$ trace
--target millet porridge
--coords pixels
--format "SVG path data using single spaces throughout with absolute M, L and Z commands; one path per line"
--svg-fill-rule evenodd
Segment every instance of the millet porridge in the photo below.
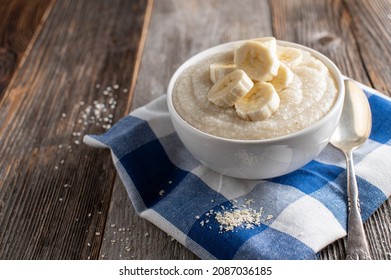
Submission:
M 178 79 L 175 85 L 173 93 L 173 103 L 176 110 L 183 119 L 192 126 L 204 132 L 217 136 L 230 139 L 251 140 L 269 139 L 287 135 L 305 128 L 322 118 L 331 108 L 335 101 L 337 92 L 335 81 L 324 64 L 306 51 L 289 47 L 275 46 L 274 50 L 279 60 L 279 68 L 282 64 L 287 66 L 290 74 L 289 81 L 282 86 L 272 79 L 277 76 L 275 72 L 264 79 L 263 84 L 272 84 L 279 100 L 272 103 L 268 101 L 273 110 L 261 115 L 262 120 L 253 120 L 238 113 L 239 101 L 232 105 L 217 105 L 211 101 L 210 92 L 214 84 L 211 79 L 211 65 L 218 63 L 224 65 L 234 65 L 238 59 L 234 57 L 236 54 L 234 50 L 221 53 L 206 58 L 197 64 L 185 70 Z M 300 51 L 300 60 L 291 63 L 290 59 L 291 51 L 296 54 Z M 259 82 L 251 78 L 255 85 Z M 249 99 L 245 102 L 253 102 Z

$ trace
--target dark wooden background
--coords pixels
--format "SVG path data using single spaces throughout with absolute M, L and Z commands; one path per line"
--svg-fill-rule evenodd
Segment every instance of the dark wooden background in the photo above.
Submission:
M 328 0 L 316 1 L 294 0 L 209 0 L 136 0 L 132 1 L 120 0 L 107 1 L 101 0 L 0 0 L 0 259 L 197 259 L 197 257 L 161 230 L 136 215 L 122 184 L 114 169 L 109 152 L 88 147 L 80 142 L 84 134 L 104 132 L 104 128 L 93 123 L 79 122 L 87 105 L 106 100 L 102 93 L 104 88 L 118 86 L 112 97 L 116 103 L 110 110 L 113 123 L 131 111 L 164 94 L 171 75 L 182 62 L 197 52 L 223 42 L 262 36 L 270 36 L 307 45 L 323 53 L 334 61 L 343 73 L 386 94 L 391 95 L 391 0 Z M 391 259 L 391 206 L 389 198 L 365 224 L 373 259 Z M 320 259 L 343 259 L 345 255 L 345 239 L 340 239 L 320 252 Z

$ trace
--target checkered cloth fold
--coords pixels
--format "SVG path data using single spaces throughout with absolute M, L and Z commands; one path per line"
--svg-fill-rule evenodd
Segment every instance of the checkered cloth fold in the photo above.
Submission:
M 299 170 L 277 178 L 255 181 L 237 179 L 221 175 L 201 165 L 185 148 L 177 136 L 172 125 L 166 105 L 165 95 L 138 109 L 122 119 L 103 135 L 87 135 L 84 139 L 85 143 L 92 146 L 111 149 L 113 161 L 137 213 L 166 232 L 203 259 L 314 259 L 320 250 L 334 241 L 346 235 L 347 215 L 346 172 L 344 155 L 330 145 L 314 160 Z M 391 101 L 370 88 L 363 86 L 369 100 L 373 117 L 372 132 L 368 141 L 354 153 L 354 157 L 363 219 L 364 221 L 391 195 L 391 177 L 388 173 L 391 169 Z M 230 228 L 221 221 L 236 212 L 235 222 L 242 217 L 243 223 Z

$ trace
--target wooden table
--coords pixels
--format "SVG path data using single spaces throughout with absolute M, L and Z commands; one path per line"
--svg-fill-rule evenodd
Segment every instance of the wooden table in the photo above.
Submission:
M 362 1 L 348 0 L 323 1 L 197 0 L 115 0 L 111 1 L 99 0 L 1 0 L 0 8 L 0 259 L 198 259 L 195 255 L 158 228 L 137 216 L 112 163 L 109 151 L 90 148 L 81 143 L 83 134 L 99 134 L 132 110 L 164 94 L 170 77 L 180 64 L 195 53 L 220 43 L 234 40 L 273 35 L 277 38 L 304 44 L 323 53 L 334 61 L 343 73 L 386 94 L 391 95 L 391 0 Z M 364 225 L 373 259 L 391 259 L 391 206 L 389 198 Z M 320 259 L 343 259 L 345 255 L 345 238 L 326 247 L 320 254 Z M 98 111 L 91 120 L 91 110 L 102 109 L 102 104 L 106 105 L 107 111 Z

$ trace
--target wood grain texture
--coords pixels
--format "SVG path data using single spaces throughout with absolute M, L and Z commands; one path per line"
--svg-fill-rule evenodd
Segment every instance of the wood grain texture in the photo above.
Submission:
M 279 39 L 296 42 L 314 48 L 332 59 L 342 72 L 356 80 L 387 93 L 386 87 L 390 86 L 390 71 L 386 70 L 391 60 L 389 46 L 391 42 L 390 29 L 385 26 L 390 25 L 390 21 L 384 20 L 390 13 L 389 1 L 380 0 L 371 1 L 298 1 L 280 0 L 282 1 L 270 1 L 272 13 L 274 35 Z M 364 225 L 373 259 L 391 259 L 390 250 L 390 230 L 391 226 L 389 201 L 388 199 Z M 345 253 L 346 239 L 335 242 L 319 253 L 319 259 L 345 259 Z
M 376 89 L 385 94 L 391 96 L 391 73 L 390 69 L 391 55 L 390 42 L 391 44 L 391 0 L 357 1 L 345 0 L 346 6 L 349 10 L 352 18 L 352 30 L 359 47 L 359 52 L 372 85 Z
M 206 0 L 198 1 L 159 0 L 155 2 L 145 47 L 133 102 L 132 109 L 142 106 L 153 99 L 166 93 L 166 89 L 170 78 L 178 66 L 193 55 L 203 50 L 218 44 L 235 40 L 272 35 L 268 1 L 248 1 L 244 4 L 238 5 L 237 1 L 231 0 L 227 1 L 221 0 L 210 1 Z
M 130 87 L 147 2 L 143 0 L 135 1 L 116 0 L 112 1 L 56 1 L 26 60 L 17 71 L 0 104 L 0 152 L 2 159 L 0 171 L 0 259 L 94 259 L 98 258 L 116 173 L 112 165 L 109 152 L 89 148 L 80 143 L 84 134 L 102 133 L 104 128 L 91 120 L 92 113 L 104 103 L 114 122 L 124 115 L 130 92 L 122 90 Z M 119 88 L 111 91 L 118 105 L 110 107 L 113 103 L 108 102 L 109 95 L 104 94 L 103 89 L 117 84 Z
M 171 76 L 180 64 L 196 53 L 217 44 L 234 40 L 273 35 L 279 39 L 301 43 L 318 50 L 333 60 L 344 74 L 388 94 L 390 86 L 390 0 L 359 1 L 345 0 L 324 0 L 320 1 L 298 0 L 246 0 L 242 1 L 230 0 L 134 0 L 93 1 L 51 0 L 8 0 L 0 2 L 0 159 L 0 259 L 199 259 L 194 254 L 157 227 L 137 215 L 120 180 L 114 169 L 109 151 L 90 148 L 80 143 L 84 134 L 101 134 L 105 129 L 90 118 L 104 104 L 113 122 L 135 109 L 164 94 Z M 391 259 L 391 203 L 388 199 L 364 225 L 374 259 Z M 340 239 L 319 252 L 319 259 L 344 259 L 346 239 Z M 120 87 L 104 94 L 106 87 L 116 85 Z M 110 97 L 118 103 L 111 108 Z
M 11 79 L 14 72 L 22 58 L 36 30 L 45 19 L 44 15 L 50 10 L 52 4 L 50 0 L 35 0 L 31 1 L 21 0 L 5 0 L 0 2 L 0 101 L 7 86 Z
M 370 82 L 366 74 L 365 68 L 361 59 L 355 36 L 352 32 L 352 17 L 343 2 L 339 0 L 335 1 L 331 0 L 319 1 L 300 1 L 279 0 L 275 1 L 270 1 L 272 13 L 274 34 L 278 39 L 295 42 L 312 48 L 320 52 L 329 58 L 335 63 L 342 73 L 364 84 L 371 86 Z
M 162 231 L 144 219 L 140 218 L 134 209 L 131 202 L 119 177 L 117 175 L 116 179 L 102 243 L 100 255 L 100 259 L 198 259 L 195 255 Z M 144 22 L 143 35 L 148 33 L 145 32 L 148 28 L 154 1 L 149 1 Z M 140 48 L 137 56 L 140 61 L 145 38 L 142 36 L 140 40 Z M 138 68 L 138 60 L 134 68 Z M 131 85 L 135 84 L 135 80 L 133 80 Z

